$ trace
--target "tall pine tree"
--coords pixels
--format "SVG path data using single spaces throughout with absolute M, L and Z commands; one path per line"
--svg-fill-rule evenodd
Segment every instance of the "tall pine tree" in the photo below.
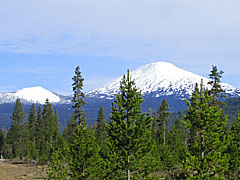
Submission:
M 37 122 L 36 109 L 35 104 L 32 104 L 32 106 L 29 113 L 28 122 L 29 139 L 30 142 L 29 147 L 28 153 L 30 156 L 30 158 L 35 159 L 38 157 L 38 151 L 36 142 L 37 136 L 37 127 L 38 123 Z
M 225 104 L 220 101 L 219 101 L 218 97 L 219 98 L 220 97 L 225 97 L 222 93 L 226 92 L 222 89 L 220 82 L 221 83 L 222 74 L 225 72 L 221 71 L 218 71 L 217 66 L 212 66 L 212 69 L 210 75 L 209 73 L 210 82 L 209 80 L 208 84 L 211 85 L 211 89 L 209 90 L 209 94 L 212 95 L 213 99 L 212 101 L 212 105 L 216 105 Z M 223 95 L 220 95 L 221 94 Z
M 167 121 L 170 114 L 167 100 L 165 98 L 163 99 L 158 111 L 157 112 L 157 117 L 158 115 L 157 119 L 158 125 L 159 139 L 159 143 L 162 144 L 166 144 L 166 139 L 168 134 Z
M 97 121 L 96 130 L 96 136 L 98 141 L 101 146 L 102 146 L 105 140 L 106 136 L 106 128 L 105 130 L 106 122 L 103 108 L 101 105 L 99 112 L 98 113 Z
M 21 101 L 20 103 L 20 99 L 17 99 L 16 102 L 15 106 L 14 111 L 11 118 L 12 119 L 12 123 L 7 135 L 8 144 L 11 146 L 11 152 L 14 158 L 15 157 L 22 158 L 24 155 L 24 146 L 23 142 L 24 136 L 24 132 L 23 130 L 25 129 L 23 124 L 26 117 L 26 112 L 25 114 Z
M 75 118 L 77 119 L 79 125 L 76 128 L 73 134 L 73 141 L 70 148 L 71 161 L 70 161 L 69 165 L 72 179 L 97 179 L 96 177 L 99 172 L 98 166 L 99 158 L 99 147 L 94 135 L 91 131 L 87 129 L 87 123 L 86 125 L 85 115 L 83 111 L 82 106 L 86 104 L 84 100 L 85 96 L 82 91 L 83 87 L 83 79 L 81 75 L 80 69 L 78 66 L 75 70 L 75 76 L 71 79 L 74 81 L 72 85 L 74 94 L 72 102 L 75 104 L 73 105 Z
M 74 141 L 73 140 L 74 136 L 73 133 L 76 129 L 77 125 L 77 121 L 74 111 L 72 115 L 69 119 L 68 122 L 67 127 L 64 128 L 63 136 L 66 141 L 70 144 Z
M 146 114 L 142 112 L 140 106 L 143 101 L 141 95 L 137 90 L 134 81 L 131 80 L 130 75 L 128 70 L 127 76 L 124 75 L 122 80 L 120 83 L 120 93 L 116 95 L 116 99 L 112 107 L 112 113 L 110 117 L 110 121 L 107 129 L 107 133 L 108 139 L 106 143 L 108 148 L 107 169 L 110 170 L 106 174 L 106 179 L 128 179 L 126 180 L 134 179 L 149 178 L 150 173 L 148 168 L 150 167 L 145 161 L 151 151 L 151 132 L 152 118 L 150 112 Z
M 240 178 L 240 117 L 238 113 L 238 117 L 235 120 L 235 121 L 231 127 L 230 132 L 230 136 L 231 140 L 228 151 L 230 154 L 230 163 L 229 161 L 230 167 L 230 171 L 229 175 L 230 174 L 233 180 L 234 179 Z
M 225 174 L 228 170 L 228 162 L 229 156 L 226 152 L 229 142 L 228 138 L 224 132 L 224 128 L 227 126 L 228 118 L 221 119 L 222 111 L 218 106 L 212 106 L 213 97 L 209 95 L 208 90 L 204 91 L 203 88 L 203 84 L 201 84 L 200 89 L 200 93 L 195 94 L 194 102 L 190 102 L 186 101 L 188 106 L 187 114 L 184 118 L 186 122 L 185 124 L 187 129 L 189 129 L 193 126 L 195 121 L 198 120 L 198 123 L 196 128 L 196 139 L 193 146 L 194 151 L 188 153 L 185 159 L 182 164 L 183 172 L 181 178 L 188 179 L 224 179 Z
M 0 160 L 4 155 L 4 146 L 6 146 L 6 131 L 2 129 L 0 131 Z
M 72 79 L 73 81 L 73 85 L 72 83 L 73 89 L 73 97 L 72 102 L 74 103 L 73 108 L 74 108 L 75 116 L 79 124 L 80 127 L 82 123 L 83 124 L 86 123 L 85 114 L 83 111 L 82 106 L 86 104 L 85 100 L 84 102 L 85 96 L 83 92 L 82 93 L 83 87 L 83 82 L 84 80 L 82 76 L 80 71 L 80 67 L 78 65 L 75 70 L 75 74 Z

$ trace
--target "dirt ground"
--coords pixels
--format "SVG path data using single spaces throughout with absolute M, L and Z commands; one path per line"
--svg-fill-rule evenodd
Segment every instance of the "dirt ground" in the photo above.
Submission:
M 18 162 L 4 161 L 0 161 L 0 180 L 41 180 L 46 179 L 46 168 L 42 167 L 44 166 L 39 166 L 17 163 Z

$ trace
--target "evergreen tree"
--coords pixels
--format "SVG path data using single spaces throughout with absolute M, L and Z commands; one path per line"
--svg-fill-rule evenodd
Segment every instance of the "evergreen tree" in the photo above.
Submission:
M 99 153 L 99 147 L 93 134 L 89 129 L 88 131 L 86 124 L 83 124 L 79 127 L 78 125 L 74 133 L 74 137 L 73 142 L 71 145 L 71 150 L 70 148 L 71 154 L 71 160 L 69 164 L 71 175 L 71 179 L 82 179 L 80 180 L 89 179 L 95 179 L 99 176 L 100 170 L 99 168 L 98 170 L 100 160 Z
M 156 111 L 153 115 L 152 130 L 152 138 L 153 138 L 155 142 L 159 142 L 159 136 L 158 138 L 159 133 L 157 132 L 159 132 L 158 127 L 158 122 L 157 121 L 158 117 L 158 113 Z
M 48 174 L 47 179 L 52 180 L 67 180 L 67 167 L 64 166 L 65 158 L 61 151 L 61 149 L 56 149 L 53 153 L 51 157 L 51 162 L 49 166 Z
M 218 95 L 225 92 L 222 88 L 220 83 L 221 83 L 222 74 L 225 72 L 222 71 L 218 72 L 217 66 L 212 66 L 212 70 L 210 74 L 209 73 L 209 77 L 211 80 L 207 83 L 210 84 L 212 86 L 210 90 L 209 89 L 209 93 L 213 96 L 212 104 L 215 105 L 217 105 L 224 104 L 218 100 L 218 97 L 226 97 L 223 95 Z
M 28 153 L 30 157 L 31 158 L 36 159 L 38 156 L 38 152 L 36 143 L 37 135 L 37 125 L 38 125 L 36 113 L 37 113 L 36 110 L 35 104 L 32 104 L 32 106 L 30 110 L 28 121 L 28 125 L 29 141 L 30 141 Z
M 41 106 L 39 106 L 37 116 L 36 134 L 36 146 L 39 151 L 41 151 L 41 145 L 42 143 L 45 139 L 45 128 L 44 121 L 42 115 L 42 110 Z
M 190 102 L 186 101 L 188 107 L 187 114 L 188 115 L 184 116 L 186 128 L 188 129 L 192 127 L 197 118 L 198 122 L 198 127 L 196 127 L 196 134 L 197 136 L 193 146 L 194 150 L 194 153 L 189 152 L 186 157 L 182 164 L 183 172 L 181 178 L 188 179 L 224 179 L 224 176 L 228 170 L 228 162 L 229 156 L 226 152 L 229 141 L 226 135 L 223 130 L 227 125 L 228 120 L 229 119 L 225 118 L 220 121 L 222 113 L 222 110 L 217 106 L 211 106 L 213 99 L 209 94 L 208 90 L 203 91 L 203 86 L 201 83 L 200 94 L 195 94 L 194 102 Z
M 37 119 L 36 112 L 37 114 L 35 104 L 32 104 L 32 107 L 31 107 L 28 120 L 29 124 L 29 130 L 31 135 L 30 140 L 33 142 L 37 141 L 36 140 L 36 135 L 37 129 L 36 131 L 37 125 Z
M 47 99 L 44 105 L 43 113 L 43 117 L 45 129 L 45 139 L 46 143 L 49 147 L 51 149 L 56 144 L 57 138 L 59 132 L 58 121 L 55 116 L 53 109 L 52 104 L 49 103 L 48 99 Z
M 170 114 L 169 110 L 168 103 L 165 98 L 163 99 L 158 111 L 157 112 L 157 116 L 158 116 L 157 120 L 158 124 L 159 142 L 161 144 L 166 144 L 166 138 L 168 134 L 167 124 L 167 120 Z
M 186 143 L 185 143 L 187 135 L 186 131 L 184 127 L 181 123 L 179 119 L 176 119 L 175 123 L 173 127 L 170 132 L 169 141 L 169 146 L 170 146 L 173 153 L 173 156 L 176 163 L 182 161 L 185 157 L 187 149 Z
M 69 120 L 68 119 L 68 123 L 66 128 L 64 128 L 63 136 L 66 141 L 70 144 L 73 142 L 73 138 L 74 138 L 73 132 L 74 132 L 77 126 L 77 121 L 74 111 L 73 113 Z
M 195 153 L 194 149 L 195 141 L 197 141 L 197 130 L 198 130 L 200 126 L 200 122 L 199 118 L 195 118 L 197 117 L 191 119 L 191 126 L 189 128 L 188 146 L 189 151 L 194 154 Z M 192 94 L 192 97 L 190 99 L 191 103 L 191 107 L 197 109 L 199 105 L 198 102 L 197 104 L 200 95 L 200 91 L 199 86 L 196 82 L 194 90 Z M 201 83 L 203 83 L 202 81 Z
M 232 126 L 230 130 L 230 137 L 231 139 L 228 151 L 230 155 L 230 163 L 229 161 L 230 169 L 230 176 L 232 179 L 236 179 L 240 177 L 240 119 L 239 114 L 238 116 L 235 120 L 235 121 Z
M 104 114 L 103 107 L 101 106 L 99 111 L 98 114 L 97 121 L 96 132 L 96 136 L 98 141 L 101 146 L 102 146 L 106 137 L 105 127 L 106 125 L 105 115 Z
M 87 123 L 86 125 L 85 115 L 83 111 L 82 106 L 86 104 L 84 100 L 85 96 L 82 91 L 83 87 L 83 79 L 81 75 L 80 69 L 78 66 L 75 71 L 75 76 L 72 78 L 74 82 L 72 85 L 73 86 L 74 96 L 72 102 L 75 104 L 73 105 L 75 118 L 73 120 L 74 123 L 76 118 L 78 122 L 79 126 L 78 125 L 73 134 L 73 141 L 70 148 L 71 160 L 69 164 L 72 179 L 95 179 L 99 171 L 98 167 L 99 157 L 99 147 L 96 141 L 95 137 L 92 132 L 87 129 Z
M 21 101 L 20 103 L 20 99 L 17 99 L 16 102 L 13 114 L 11 118 L 12 119 L 12 123 L 7 135 L 8 144 L 11 146 L 11 149 L 13 157 L 17 157 L 22 158 L 24 154 L 23 149 L 23 140 L 24 130 L 23 132 L 24 127 L 23 124 L 26 117 L 26 112 L 25 114 Z
M 0 160 L 1 158 L 4 154 L 4 147 L 6 144 L 6 131 L 2 129 L 0 131 Z
M 67 156 L 69 152 L 68 145 L 67 147 L 66 143 L 62 137 L 60 135 L 59 140 L 55 147 L 51 156 L 49 167 L 47 174 L 47 179 L 52 180 L 67 180 L 68 169 L 66 165 L 67 160 L 68 156 Z
M 84 100 L 85 96 L 83 92 L 82 93 L 83 86 L 83 82 L 84 80 L 82 76 L 80 71 L 80 67 L 78 65 L 75 70 L 75 74 L 72 79 L 73 81 L 73 85 L 72 83 L 73 89 L 73 98 L 72 102 L 75 104 L 73 106 L 76 118 L 80 126 L 85 123 L 86 123 L 85 115 L 83 111 L 82 106 L 86 104 L 86 102 Z
M 107 127 L 107 153 L 108 156 L 106 160 L 107 161 L 105 170 L 109 170 L 107 171 L 105 179 L 128 179 L 126 180 L 135 179 L 149 179 L 150 170 L 149 168 L 151 167 L 148 161 L 145 161 L 151 156 L 147 156 L 151 153 L 152 148 L 151 145 L 151 132 L 152 118 L 150 112 L 146 114 L 142 112 L 140 106 L 143 101 L 141 95 L 137 90 L 134 81 L 131 80 L 130 75 L 128 70 L 127 76 L 124 75 L 122 80 L 120 83 L 120 93 L 116 95 L 116 99 L 112 107 L 112 113 L 110 117 L 110 121 Z

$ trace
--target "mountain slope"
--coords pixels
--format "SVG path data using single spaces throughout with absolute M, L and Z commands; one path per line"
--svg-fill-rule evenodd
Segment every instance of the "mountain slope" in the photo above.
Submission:
M 134 71 L 130 73 L 132 77 L 135 81 L 137 88 L 142 92 L 143 96 L 151 96 L 156 97 L 165 96 L 169 96 L 173 95 L 181 98 L 189 97 L 192 93 L 194 89 L 195 83 L 200 84 L 202 79 L 205 88 L 210 86 L 206 83 L 209 81 L 207 78 L 200 76 L 188 71 L 181 69 L 170 63 L 164 62 L 155 62 L 141 67 Z M 107 84 L 100 88 L 94 90 L 87 93 L 87 96 L 91 97 L 106 98 L 112 99 L 117 92 L 118 92 L 121 79 L 120 77 Z M 226 92 L 227 95 L 232 96 L 240 96 L 240 91 L 234 87 L 226 83 L 221 83 L 222 87 Z
M 36 86 L 38 87 L 31 87 L 22 89 L 15 92 L 9 93 L 1 93 L 0 96 L 0 103 L 15 103 L 16 99 L 20 98 L 23 101 L 21 102 L 34 103 L 44 104 L 46 100 L 47 99 L 48 99 L 50 103 L 59 103 L 61 100 L 61 98 L 55 94 L 45 89 L 40 86 Z

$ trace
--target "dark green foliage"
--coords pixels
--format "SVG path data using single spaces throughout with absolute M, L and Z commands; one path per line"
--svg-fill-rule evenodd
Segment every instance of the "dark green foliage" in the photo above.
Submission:
M 48 174 L 47 179 L 52 180 L 67 180 L 67 167 L 64 166 L 65 158 L 61 151 L 61 149 L 56 149 L 53 153 L 51 157 L 51 162 L 49 166 Z
M 240 98 L 230 98 L 232 99 L 228 99 L 225 101 L 226 105 L 226 106 L 223 107 L 224 114 L 227 115 L 228 115 L 229 121 L 229 125 L 231 125 L 235 120 L 235 119 L 240 111 Z
M 177 162 L 177 163 L 183 160 L 185 157 L 187 149 L 186 141 L 187 137 L 187 133 L 184 127 L 181 123 L 179 119 L 177 119 L 172 129 L 171 130 L 169 137 L 169 143 L 168 141 L 169 146 L 172 151 L 174 158 L 175 162 Z
M 37 132 L 38 124 L 36 113 L 37 113 L 36 110 L 35 104 L 33 104 L 30 110 L 29 116 L 28 119 L 28 126 L 29 140 L 29 144 L 28 155 L 29 155 L 31 159 L 35 159 L 37 158 L 39 153 L 37 147 L 37 137 L 38 139 L 37 134 L 38 136 Z
M 220 104 L 220 100 L 219 102 L 218 97 L 226 97 L 223 95 L 218 95 L 225 92 L 222 88 L 220 83 L 221 81 L 222 75 L 224 72 L 222 71 L 218 72 L 217 66 L 212 66 L 212 70 L 210 75 L 209 73 L 209 77 L 211 80 L 207 83 L 210 84 L 212 86 L 210 90 L 209 89 L 209 94 L 213 96 L 212 104 L 215 105 L 219 105 L 223 103 L 221 102 Z
M 99 147 L 96 141 L 95 136 L 92 131 L 87 129 L 87 123 L 86 125 L 85 115 L 83 112 L 82 107 L 85 103 L 84 99 L 85 97 L 82 91 L 83 85 L 83 79 L 79 70 L 81 68 L 77 67 L 75 71 L 75 76 L 72 78 L 74 82 L 72 85 L 73 86 L 74 96 L 72 102 L 75 104 L 73 105 L 75 118 L 73 120 L 74 123 L 76 118 L 79 124 L 76 128 L 73 134 L 73 141 L 70 148 L 71 152 L 70 155 L 71 155 L 69 164 L 71 175 L 71 179 L 96 179 L 96 178 L 100 172 L 98 168 L 99 166 Z
M 237 118 L 235 118 L 235 121 L 232 126 L 229 133 L 231 141 L 230 142 L 229 149 L 228 151 L 230 155 L 230 163 L 229 161 L 230 169 L 230 175 L 233 179 L 239 177 L 240 177 L 240 119 L 239 114 Z
M 0 131 L 0 160 L 3 155 L 4 157 L 4 146 L 6 146 L 6 131 L 2 129 Z
M 37 119 L 36 134 L 36 145 L 38 150 L 41 151 L 41 145 L 43 142 L 45 138 L 45 132 L 44 134 L 45 128 L 45 126 L 44 121 L 42 115 L 42 109 L 40 105 L 38 111 L 37 115 Z
M 37 127 L 37 119 L 36 112 L 37 114 L 35 104 L 33 104 L 30 110 L 28 121 L 29 125 L 29 130 L 31 135 L 30 140 L 35 142 L 36 140 L 36 139 L 37 133 L 36 135 L 37 129 L 36 131 Z
M 39 131 L 38 131 L 41 138 L 40 141 L 39 153 L 40 155 L 40 162 L 46 163 L 49 159 L 51 155 L 52 150 L 57 143 L 58 139 L 60 134 L 59 133 L 58 121 L 56 118 L 55 113 L 54 115 L 52 104 L 49 103 L 48 99 L 47 99 L 44 105 L 44 109 L 43 110 L 42 115 L 38 113 Z
M 194 149 L 195 141 L 197 141 L 197 131 L 200 127 L 200 121 L 198 117 L 193 117 L 191 120 L 191 126 L 187 129 L 189 129 L 189 134 L 188 143 L 189 151 L 194 154 L 195 153 L 196 153 Z M 194 108 L 197 109 L 199 105 L 198 103 L 200 94 L 199 86 L 196 82 L 195 87 L 195 88 L 192 94 L 192 97 L 190 98 L 191 104 L 191 106 L 194 110 Z
M 83 82 L 84 80 L 82 76 L 80 71 L 80 67 L 78 65 L 75 70 L 75 76 L 72 78 L 73 82 L 72 86 L 73 88 L 73 97 L 72 101 L 74 104 L 73 106 L 76 118 L 79 124 L 80 125 L 86 123 L 85 114 L 83 112 L 82 106 L 86 104 L 86 102 L 84 100 L 85 96 L 83 92 L 82 93 L 83 86 Z
M 22 158 L 24 155 L 24 143 L 23 145 L 24 137 L 24 131 L 25 129 L 23 124 L 26 117 L 26 112 L 25 114 L 21 101 L 20 103 L 20 99 L 17 99 L 12 117 L 11 116 L 12 122 L 12 124 L 8 132 L 7 137 L 7 142 L 10 146 L 11 148 L 11 153 L 13 157 L 17 157 Z
M 158 127 L 158 122 L 157 121 L 158 117 L 158 113 L 156 111 L 153 115 L 152 128 L 152 138 L 153 138 L 155 142 L 159 142 L 159 138 Z
M 77 126 L 76 130 L 74 133 L 74 139 L 70 149 L 71 151 L 71 160 L 69 164 L 71 175 L 71 179 L 77 180 L 80 179 L 82 180 L 87 179 L 94 179 L 99 176 L 100 170 L 98 169 L 100 160 L 99 155 L 99 151 L 100 149 L 94 135 L 91 131 L 87 129 L 86 124 L 82 124 L 81 127 Z
M 54 114 L 52 104 L 49 103 L 48 99 L 47 99 L 44 105 L 43 114 L 42 112 L 44 122 L 45 130 L 45 138 L 47 145 L 48 145 L 52 148 L 55 143 L 56 143 L 59 130 L 59 129 L 58 125 L 57 120 Z
M 167 126 L 167 121 L 170 114 L 169 110 L 168 103 L 165 98 L 163 99 L 158 111 L 157 112 L 156 117 L 157 115 L 156 120 L 158 124 L 158 136 L 157 140 L 158 144 L 166 144 L 168 134 L 169 134 Z
M 66 141 L 70 144 L 72 143 L 74 138 L 73 133 L 75 130 L 77 126 L 77 120 L 75 114 L 74 112 L 68 121 L 67 127 L 65 128 L 64 129 L 63 136 Z
M 202 84 L 201 85 L 200 92 L 195 94 L 192 102 L 191 103 L 187 101 L 186 102 L 189 107 L 187 114 L 184 118 L 186 122 L 185 124 L 187 129 L 189 129 L 196 125 L 196 136 L 193 147 L 193 151 L 188 153 L 185 159 L 182 164 L 182 174 L 185 179 L 224 179 L 224 176 L 228 170 L 228 162 L 229 156 L 226 152 L 229 142 L 228 138 L 224 132 L 224 129 L 227 125 L 228 118 L 222 118 L 222 110 L 217 106 L 212 106 L 213 97 L 209 95 L 209 91 L 203 91 Z M 198 123 L 195 124 L 197 119 Z
M 102 146 L 105 140 L 106 136 L 106 132 L 105 128 L 106 124 L 105 116 L 104 114 L 103 107 L 101 106 L 99 111 L 98 114 L 96 129 L 96 136 L 98 141 L 100 145 L 101 146 Z
M 67 180 L 68 169 L 67 166 L 67 158 L 69 154 L 69 150 L 67 145 L 63 138 L 61 137 L 60 137 L 58 142 L 55 147 L 51 156 L 48 172 L 47 179 L 52 180 Z
M 150 159 L 148 155 L 150 154 L 152 149 L 151 132 L 152 118 L 150 113 L 142 113 L 140 106 L 143 101 L 141 95 L 137 90 L 134 81 L 130 80 L 129 70 L 126 76 L 124 75 L 122 80 L 120 83 L 120 93 L 116 95 L 116 99 L 112 107 L 112 113 L 110 119 L 109 125 L 107 127 L 107 154 L 108 156 L 106 160 L 109 163 L 105 170 L 108 170 L 106 179 L 149 179 L 150 172 L 150 163 L 147 161 Z

